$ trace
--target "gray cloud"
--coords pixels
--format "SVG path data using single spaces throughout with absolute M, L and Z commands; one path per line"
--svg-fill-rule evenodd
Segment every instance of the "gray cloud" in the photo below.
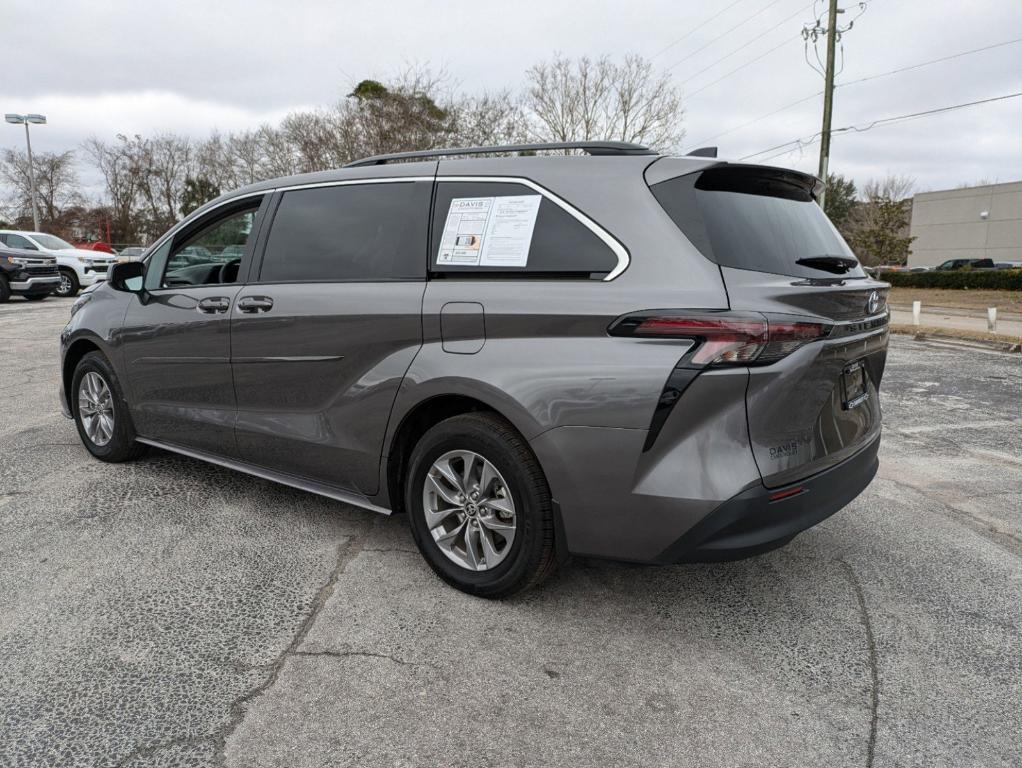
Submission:
M 322 0 L 158 3 L 7 0 L 4 11 L 5 59 L 0 99 L 4 111 L 46 111 L 51 124 L 36 131 L 34 141 L 42 150 L 76 147 L 86 136 L 166 129 L 202 135 L 276 120 L 287 111 L 336 101 L 363 77 L 384 77 L 414 62 L 445 68 L 456 86 L 468 91 L 518 86 L 528 65 L 559 51 L 569 56 L 638 53 L 651 57 L 729 3 L 681 3 L 659 0 L 617 3 L 526 1 L 513 4 L 486 1 L 341 3 Z M 821 78 L 805 64 L 799 30 L 813 15 L 804 0 L 781 0 L 728 36 L 711 40 L 768 4 L 766 0 L 744 0 L 654 60 L 662 68 L 686 58 L 670 72 L 692 97 L 686 104 L 686 129 L 690 142 L 715 134 L 821 90 Z M 1005 181 L 1022 178 L 1022 103 L 1021 99 L 834 138 L 831 169 L 861 180 L 888 172 L 914 176 L 920 188 L 938 188 L 981 178 Z M 1022 15 L 1016 0 L 873 0 L 844 41 L 843 82 L 1008 39 L 1022 37 Z M 1022 43 L 837 90 L 834 126 L 862 125 L 876 119 L 1022 90 Z M 737 157 L 819 131 L 820 103 L 815 99 L 717 139 L 723 156 Z M 815 171 L 818 145 L 770 161 Z M 9 125 L 0 136 L 0 146 L 20 146 L 22 135 Z M 752 65 L 701 91 L 706 85 L 776 46 L 781 46 Z M 801 9 L 805 11 L 757 41 L 752 39 Z M 741 50 L 705 72 L 701 69 L 735 49 Z

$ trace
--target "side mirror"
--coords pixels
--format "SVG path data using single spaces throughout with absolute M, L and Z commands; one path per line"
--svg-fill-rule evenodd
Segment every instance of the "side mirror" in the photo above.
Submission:
M 109 269 L 107 280 L 111 287 L 116 290 L 140 294 L 144 293 L 144 284 L 145 264 L 141 262 L 123 262 L 113 264 Z

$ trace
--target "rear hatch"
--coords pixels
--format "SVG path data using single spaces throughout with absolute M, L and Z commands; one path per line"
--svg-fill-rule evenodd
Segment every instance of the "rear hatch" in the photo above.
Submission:
M 762 313 L 774 328 L 824 328 L 817 338 L 762 356 L 750 365 L 746 403 L 752 449 L 765 486 L 772 488 L 788 485 L 843 461 L 879 436 L 881 418 L 878 391 L 885 364 L 887 344 L 887 284 L 867 277 L 849 248 L 814 200 L 816 177 L 781 169 L 723 163 L 707 169 L 670 178 L 651 185 L 655 197 L 700 252 L 719 265 L 732 312 Z

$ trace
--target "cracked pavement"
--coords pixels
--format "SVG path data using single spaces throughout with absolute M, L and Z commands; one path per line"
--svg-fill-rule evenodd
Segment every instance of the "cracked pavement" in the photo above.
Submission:
M 883 392 L 885 431 L 880 476 L 853 505 L 779 551 L 739 563 L 655 568 L 586 560 L 574 562 L 545 587 L 508 602 L 486 602 L 455 592 L 438 581 L 420 559 L 402 518 L 388 518 L 161 451 L 133 464 L 105 465 L 90 458 L 57 407 L 57 338 L 70 302 L 51 299 L 34 305 L 16 299 L 0 307 L 0 382 L 8 396 L 0 427 L 0 766 L 477 766 L 481 765 L 902 766 L 1018 765 L 1022 734 L 1022 357 L 894 337 Z

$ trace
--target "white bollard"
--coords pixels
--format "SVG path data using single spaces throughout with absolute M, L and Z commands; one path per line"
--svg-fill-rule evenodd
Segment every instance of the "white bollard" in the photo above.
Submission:
M 997 307 L 988 307 L 988 331 L 992 333 L 996 333 L 997 319 Z
M 913 320 L 913 324 L 917 326 L 920 325 L 921 305 L 921 301 L 913 301 L 912 310 Z

